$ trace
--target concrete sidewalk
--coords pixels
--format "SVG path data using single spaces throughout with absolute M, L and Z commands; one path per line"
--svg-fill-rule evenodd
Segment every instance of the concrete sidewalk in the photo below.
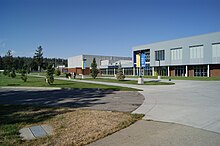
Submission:
M 177 124 L 158 122 L 141 120 L 137 122 L 129 127 L 122 130 L 104 138 L 88 145 L 89 146 L 219 146 L 220 144 L 220 134 L 207 131 L 191 127 L 181 125 Z

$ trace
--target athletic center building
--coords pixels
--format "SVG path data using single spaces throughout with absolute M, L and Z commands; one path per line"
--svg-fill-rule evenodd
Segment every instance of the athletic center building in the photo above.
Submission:
M 99 68 L 99 73 L 105 75 L 115 75 L 119 66 L 122 68 L 124 74 L 129 75 L 133 75 L 132 58 L 133 57 L 129 57 L 111 56 L 92 55 L 81 54 L 83 55 L 81 55 L 70 57 L 68 59 L 68 72 L 74 73 L 73 72 L 80 75 L 83 73 L 85 75 L 89 75 L 90 73 L 91 63 L 93 62 L 93 58 L 95 58 L 97 65 L 98 70 Z
M 166 41 L 149 44 L 143 45 L 132 47 L 133 75 L 150 75 L 154 76 L 158 75 L 165 76 L 198 76 L 211 77 L 220 76 L 220 32 L 212 33 L 190 37 Z

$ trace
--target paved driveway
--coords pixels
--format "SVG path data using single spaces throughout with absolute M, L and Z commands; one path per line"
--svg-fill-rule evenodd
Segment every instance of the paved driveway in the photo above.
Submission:
M 175 81 L 176 83 L 175 85 L 167 86 L 150 86 L 144 87 L 144 91 L 140 92 L 145 96 L 145 100 L 141 107 L 140 107 L 133 113 L 141 113 L 145 114 L 144 119 L 151 119 L 157 121 L 173 122 L 194 127 L 212 131 L 220 133 L 220 81 Z
M 109 110 L 113 111 L 132 112 L 137 108 L 143 103 L 144 99 L 143 95 L 135 91 L 115 91 L 109 90 L 87 89 L 68 89 L 64 90 L 58 89 L 50 90 L 52 89 L 34 88 L 0 88 L 0 104 L 33 104 L 37 105 L 56 106 L 65 107 L 84 108 L 88 109 Z
M 170 122 L 181 124 L 193 127 L 220 133 L 220 81 L 195 81 L 179 80 L 175 80 L 175 85 L 155 85 L 151 86 L 143 85 L 136 85 L 126 84 L 110 83 L 96 82 L 102 84 L 120 86 L 129 87 L 133 87 L 144 90 L 139 92 L 146 96 L 143 104 L 136 110 L 132 113 L 138 113 L 145 114 L 144 119 L 149 119 L 157 121 Z M 91 81 L 85 81 L 85 80 L 81 82 L 85 82 L 96 83 Z M 136 79 L 130 79 L 133 80 L 138 80 Z M 148 80 L 153 80 L 151 79 L 145 79 Z M 167 80 L 161 80 L 164 81 L 169 81 Z

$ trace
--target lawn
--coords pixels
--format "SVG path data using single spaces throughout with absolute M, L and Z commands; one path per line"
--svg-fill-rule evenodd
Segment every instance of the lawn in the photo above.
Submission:
M 41 145 L 51 145 L 55 146 L 66 145 L 84 145 L 92 142 L 104 137 L 117 131 L 130 125 L 144 116 L 142 115 L 134 115 L 127 113 L 106 111 L 88 110 L 75 109 L 56 107 L 44 107 L 25 105 L 0 105 L 0 145 L 23 146 L 27 146 L 32 145 L 36 146 Z M 35 125 L 39 125 L 42 124 L 50 124 L 54 129 L 54 135 L 45 138 L 41 138 L 34 140 L 26 141 L 22 141 L 20 137 L 18 132 L 20 128 L 33 126 Z
M 120 83 L 125 84 L 133 84 L 138 85 L 137 82 L 137 80 L 125 80 L 119 81 L 116 79 L 102 78 L 97 78 L 95 79 L 91 78 L 87 78 L 83 80 L 85 80 L 97 81 L 104 82 Z M 172 85 L 176 83 L 171 82 L 167 82 L 153 81 L 146 81 L 145 80 L 144 85 Z
M 17 75 L 16 78 L 11 78 L 2 74 L 0 74 L 0 86 L 16 86 L 33 87 L 52 87 L 69 88 L 95 88 L 111 90 L 122 91 L 139 91 L 138 89 L 123 87 L 106 85 L 87 83 L 74 82 L 70 81 L 58 80 L 55 79 L 54 83 L 51 85 L 47 85 L 49 84 L 45 83 L 45 79 L 40 77 L 38 77 L 28 76 L 28 78 L 27 82 L 23 82 L 20 75 Z
M 191 80 L 206 81 L 220 81 L 220 77 L 184 77 L 180 76 L 172 77 L 174 76 L 170 77 L 166 76 L 161 76 L 161 79 L 166 79 L 181 80 Z M 157 79 L 157 76 L 143 76 L 141 77 L 146 78 Z M 126 78 L 138 78 L 138 76 L 126 76 Z

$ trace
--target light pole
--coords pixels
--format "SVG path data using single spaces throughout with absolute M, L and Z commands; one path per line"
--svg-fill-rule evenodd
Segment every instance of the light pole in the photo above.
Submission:
M 158 75 L 158 79 L 162 78 L 161 77 L 160 74 L 161 76 L 160 71 L 161 73 L 160 63 L 160 59 L 156 60 L 159 61 Z
M 82 62 L 82 79 L 84 79 L 84 69 L 86 69 L 86 58 L 84 58 Z

